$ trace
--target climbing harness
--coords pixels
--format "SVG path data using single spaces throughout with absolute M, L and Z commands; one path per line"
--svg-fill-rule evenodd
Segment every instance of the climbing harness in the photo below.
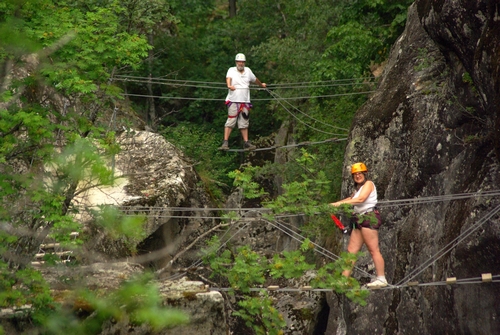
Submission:
M 241 114 L 244 119 L 248 120 L 249 117 L 248 114 L 243 113 L 243 109 L 251 110 L 250 109 L 254 106 L 250 103 L 244 103 L 232 102 L 228 100 L 224 103 L 226 104 L 228 108 L 233 104 L 237 104 L 237 114 L 233 116 L 228 116 L 228 118 L 238 118 L 240 115 Z
M 344 226 L 342 222 L 333 214 L 331 214 L 331 217 L 334 222 L 339 229 L 345 234 L 347 234 L 349 231 L 349 225 L 348 227 Z

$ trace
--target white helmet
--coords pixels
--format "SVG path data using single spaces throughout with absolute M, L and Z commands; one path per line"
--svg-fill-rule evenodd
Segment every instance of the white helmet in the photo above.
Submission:
M 244 61 L 245 63 L 246 59 L 246 58 L 244 54 L 242 53 L 238 53 L 235 58 L 235 61 Z

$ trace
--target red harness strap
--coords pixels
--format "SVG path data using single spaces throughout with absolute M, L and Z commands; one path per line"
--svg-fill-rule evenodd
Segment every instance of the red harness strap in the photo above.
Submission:
M 228 118 L 235 118 L 239 116 L 239 115 L 243 110 L 245 107 L 248 111 L 249 110 L 253 107 L 252 104 L 248 103 L 236 103 L 237 105 L 237 114 L 233 116 L 228 116 Z M 232 105 L 234 103 L 228 100 L 225 103 L 228 107 Z

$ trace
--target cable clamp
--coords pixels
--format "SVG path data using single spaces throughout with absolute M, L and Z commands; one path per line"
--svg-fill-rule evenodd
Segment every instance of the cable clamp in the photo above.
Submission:
M 481 275 L 482 279 L 482 282 L 491 282 L 492 280 L 492 274 L 490 273 L 485 273 Z

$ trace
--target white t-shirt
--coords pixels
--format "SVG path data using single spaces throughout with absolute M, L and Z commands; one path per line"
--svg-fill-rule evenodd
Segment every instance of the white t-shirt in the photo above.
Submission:
M 369 210 L 375 207 L 377 203 L 377 194 L 375 185 L 372 181 L 373 185 L 373 189 L 372 191 L 364 202 L 360 204 L 354 205 L 354 212 L 359 214 L 363 214 L 367 212 Z M 354 198 L 358 197 L 365 184 L 354 194 L 353 198 Z
M 227 70 L 226 78 L 231 78 L 231 85 L 237 88 L 233 91 L 228 89 L 228 94 L 226 98 L 226 101 L 245 103 L 250 103 L 250 91 L 249 87 L 251 83 L 255 82 L 257 78 L 249 67 L 245 67 L 243 73 L 239 72 L 236 67 L 232 67 Z

